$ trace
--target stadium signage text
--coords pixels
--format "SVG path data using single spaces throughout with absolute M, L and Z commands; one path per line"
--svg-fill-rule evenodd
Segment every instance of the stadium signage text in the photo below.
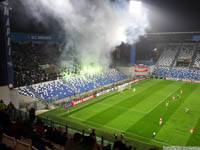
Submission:
M 110 89 L 106 90 L 96 94 L 96 96 L 100 96 L 109 92 L 110 92 Z
M 137 72 L 147 72 L 148 70 L 148 66 L 143 64 L 138 64 L 140 65 L 136 65 L 134 69 L 136 73 Z
M 112 89 L 108 89 L 99 93 L 95 94 L 85 98 L 79 100 L 71 103 L 72 104 L 66 104 L 64 107 L 64 108 L 68 108 L 76 105 L 84 102 L 92 99 L 96 97 L 96 96 L 100 96 L 104 94 L 108 93 L 116 89 L 114 88 L 110 88 Z M 119 86 L 129 85 L 135 83 L 139 81 L 137 78 L 136 80 L 130 81 L 130 82 L 123 85 L 118 86 L 117 88 L 121 87 Z
M 87 101 L 97 96 L 93 95 L 86 98 L 83 98 L 82 101 L 83 102 Z
M 84 98 L 74 102 L 72 102 L 70 107 L 73 106 L 74 106 L 83 102 L 87 101 L 96 97 L 96 95 L 91 95 L 91 96 Z M 69 107 L 68 106 L 68 108 L 69 108 Z
M 128 83 L 129 85 L 135 83 L 139 81 L 138 79 L 131 81 Z
M 148 68 L 138 69 L 140 68 L 135 68 L 135 72 L 144 72 L 148 71 Z
M 65 38 L 63 35 L 56 35 L 52 34 L 54 35 L 46 34 L 35 34 L 19 33 L 11 32 L 10 34 L 11 40 L 16 41 L 46 41 L 51 42 L 49 41 L 54 42 L 63 42 Z
M 12 63 L 13 65 L 12 58 L 11 39 L 10 24 L 10 10 L 9 6 L 7 2 L 6 2 L 4 3 L 3 4 L 3 23 L 4 31 L 5 35 L 4 33 L 5 43 L 5 48 L 7 60 L 7 67 L 8 79 L 8 83 L 9 85 L 13 85 L 13 67 Z
M 65 107 L 63 108 L 68 108 L 72 106 L 72 104 L 67 104 L 63 106 Z

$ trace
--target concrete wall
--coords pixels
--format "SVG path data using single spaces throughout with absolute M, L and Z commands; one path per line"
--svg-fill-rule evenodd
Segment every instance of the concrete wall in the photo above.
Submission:
M 8 86 L 1 86 L 0 89 L 0 99 L 4 99 L 3 100 L 6 105 L 10 103 L 11 101 L 17 109 L 19 106 L 19 101 L 17 95 L 18 94 L 17 90 L 13 89 L 9 89 Z
M 33 103 L 35 101 L 39 101 L 36 99 L 31 98 L 33 97 L 24 96 L 19 94 L 17 89 L 9 89 L 8 86 L 1 86 L 0 89 L 0 99 L 4 99 L 3 100 L 6 105 L 10 103 L 8 102 L 12 102 L 16 108 L 20 108 L 19 107 L 20 102 L 21 104 L 26 103 Z
M 7 104 L 11 101 L 10 98 L 10 92 L 8 86 L 0 86 L 0 99 L 3 99 L 4 103 Z
M 135 76 L 134 67 L 134 66 L 129 67 L 117 66 L 116 68 L 121 72 L 130 77 L 131 77 Z
M 148 66 L 148 71 L 146 72 L 135 72 L 134 67 L 134 66 L 129 67 L 117 66 L 116 68 L 121 72 L 130 77 L 132 77 L 142 75 L 151 75 L 154 69 L 155 65 L 151 66 Z
M 153 65 L 148 67 L 150 74 L 152 74 L 154 70 L 155 66 L 156 65 Z

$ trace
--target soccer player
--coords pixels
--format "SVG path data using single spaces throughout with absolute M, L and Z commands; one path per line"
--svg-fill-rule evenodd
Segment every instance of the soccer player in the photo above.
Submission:
M 136 91 L 136 89 L 134 87 L 133 90 L 134 94 Z
M 178 101 L 180 99 L 180 95 L 178 93 L 177 97 Z
M 124 133 L 120 133 L 120 139 L 124 144 Z
M 194 129 L 192 126 L 190 129 L 190 133 L 192 134 Z
M 173 94 L 172 99 L 175 100 L 175 96 Z
M 119 139 L 118 138 L 117 132 L 115 132 L 114 135 L 115 140 Z
M 162 125 L 163 120 L 164 119 L 160 118 L 159 124 Z
M 168 99 L 166 102 L 166 107 L 168 107 L 169 103 Z
M 153 138 L 155 138 L 156 134 L 156 132 L 153 132 Z
M 189 106 L 187 104 L 185 112 L 188 113 L 189 113 Z
M 183 92 L 182 88 L 180 91 L 181 95 Z

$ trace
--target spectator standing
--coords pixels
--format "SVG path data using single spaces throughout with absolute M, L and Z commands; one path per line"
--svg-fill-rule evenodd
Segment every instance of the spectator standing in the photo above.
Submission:
M 35 119 L 35 109 L 32 107 L 29 112 L 29 117 L 31 121 L 34 121 Z
M 10 102 L 7 107 L 7 112 L 9 115 L 11 120 L 15 119 L 15 114 L 16 110 L 13 104 L 11 103 L 13 102 Z

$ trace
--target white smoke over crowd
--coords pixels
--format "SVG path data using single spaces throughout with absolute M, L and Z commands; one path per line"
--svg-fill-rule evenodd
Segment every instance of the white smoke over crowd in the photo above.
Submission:
M 73 62 L 74 57 L 79 60 L 82 67 L 87 66 L 93 64 L 97 64 L 104 67 L 108 67 L 111 59 L 110 55 L 114 48 L 122 42 L 133 44 L 139 39 L 139 37 L 145 34 L 145 30 L 149 27 L 147 13 L 146 9 L 139 5 L 135 3 L 129 2 L 125 0 L 117 0 L 113 1 L 107 0 L 21 0 L 28 10 L 35 16 L 43 23 L 48 22 L 46 19 L 44 14 L 48 14 L 50 16 L 54 16 L 58 21 L 60 23 L 66 37 L 66 42 L 61 61 L 67 64 Z M 75 53 L 70 54 L 69 51 L 74 51 Z

